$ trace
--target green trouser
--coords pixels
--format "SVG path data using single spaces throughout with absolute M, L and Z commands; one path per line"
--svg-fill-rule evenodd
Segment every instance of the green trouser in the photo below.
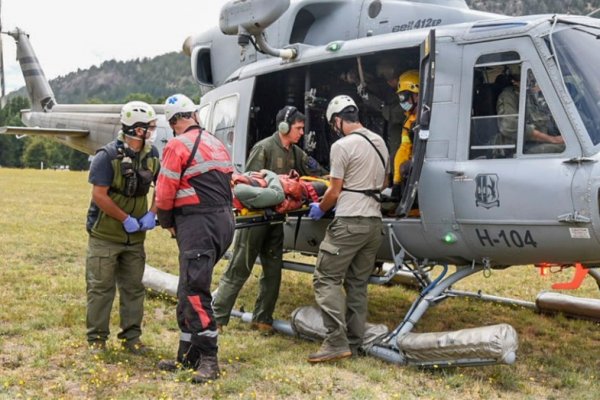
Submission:
M 128 341 L 135 341 L 140 337 L 145 291 L 142 281 L 145 265 L 145 254 L 143 242 L 138 244 L 126 245 L 107 241 L 89 236 L 86 264 L 87 303 L 87 342 L 106 341 L 110 332 L 109 328 L 110 314 L 117 286 L 119 288 L 120 332 L 117 338 Z
M 216 322 L 220 325 L 227 325 L 232 310 L 240 290 L 250 275 L 257 257 L 260 253 L 262 273 L 259 279 L 259 292 L 253 312 L 253 321 L 272 324 L 273 320 L 273 314 L 278 297 L 281 280 L 283 245 L 283 228 L 282 224 L 260 226 L 244 229 L 237 232 L 232 258 L 227 269 L 220 279 L 218 291 L 213 303 L 213 309 Z
M 354 348 L 361 345 L 364 333 L 367 311 L 367 289 L 369 276 L 373 271 L 376 255 L 381 243 L 383 230 L 381 218 L 373 217 L 336 217 L 328 227 L 323 241 L 320 246 L 313 279 L 316 301 L 321 310 L 327 333 L 324 344 L 337 348 Z

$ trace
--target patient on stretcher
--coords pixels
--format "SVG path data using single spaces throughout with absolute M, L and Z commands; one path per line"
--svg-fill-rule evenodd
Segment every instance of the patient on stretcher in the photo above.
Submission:
M 285 175 L 278 175 L 271 171 L 264 169 L 258 172 L 249 172 L 242 174 L 234 174 L 232 180 L 234 197 L 233 206 L 237 213 L 243 214 L 245 210 L 273 209 L 277 213 L 284 214 L 301 208 L 319 200 L 326 190 L 327 180 L 310 177 L 301 177 L 294 169 Z

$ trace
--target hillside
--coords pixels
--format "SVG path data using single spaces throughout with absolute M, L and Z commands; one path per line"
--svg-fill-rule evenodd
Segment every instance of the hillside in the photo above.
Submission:
M 183 93 L 193 97 L 197 96 L 198 91 L 190 72 L 190 59 L 182 53 L 172 52 L 152 58 L 147 58 L 124 61 L 109 60 L 85 70 L 80 69 L 66 75 L 50 80 L 50 84 L 55 93 L 58 103 L 120 103 L 125 101 L 130 93 L 144 93 L 155 99 L 160 99 L 174 93 Z M 22 88 L 10 95 L 27 96 L 25 88 Z

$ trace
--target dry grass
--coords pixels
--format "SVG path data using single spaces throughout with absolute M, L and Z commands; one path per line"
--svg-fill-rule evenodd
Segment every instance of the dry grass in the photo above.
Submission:
M 283 336 L 262 337 L 240 322 L 234 320 L 220 337 L 220 355 L 224 377 L 217 382 L 198 387 L 189 383 L 190 373 L 161 373 L 154 367 L 159 359 L 173 356 L 178 338 L 173 302 L 159 297 L 148 297 L 143 338 L 154 350 L 150 356 L 132 356 L 119 350 L 115 336 L 118 330 L 117 312 L 112 322 L 113 337 L 108 352 L 100 356 L 88 355 L 85 340 L 85 301 L 84 258 L 87 240 L 84 224 L 90 191 L 86 173 L 0 169 L 0 278 L 4 289 L 0 293 L 0 398 L 99 398 L 129 399 L 133 398 L 172 399 L 204 398 L 377 399 L 400 398 L 457 399 L 470 398 L 595 399 L 600 391 L 599 370 L 600 325 L 589 322 L 538 315 L 526 309 L 465 299 L 449 300 L 430 310 L 418 325 L 418 331 L 451 330 L 506 321 L 514 326 L 521 338 L 516 365 L 425 371 L 413 368 L 401 368 L 370 358 L 347 360 L 331 365 L 308 366 L 304 358 L 319 345 Z M 515 268 L 493 273 L 493 280 L 477 276 L 461 283 L 460 288 L 532 300 L 540 290 L 549 288 L 552 281 L 569 280 L 570 274 L 538 278 L 533 268 Z M 414 291 L 405 288 L 370 287 L 370 321 L 395 326 L 416 295 Z M 287 319 L 296 306 L 313 303 L 310 275 L 285 272 L 276 318 Z M 175 244 L 164 231 L 156 230 L 149 234 L 147 245 L 148 263 L 173 273 L 177 271 L 177 252 Z M 253 276 L 242 292 L 238 305 L 251 311 L 256 291 L 256 280 Z M 598 288 L 589 277 L 574 295 L 600 298 Z M 217 268 L 213 286 L 226 264 L 222 261 Z

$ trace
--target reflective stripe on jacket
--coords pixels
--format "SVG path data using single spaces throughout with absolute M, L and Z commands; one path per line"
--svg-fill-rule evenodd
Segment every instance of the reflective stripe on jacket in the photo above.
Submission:
M 157 182 L 156 195 L 156 205 L 159 210 L 159 220 L 164 228 L 173 226 L 173 218 L 172 213 L 174 209 L 188 206 L 209 207 L 231 205 L 231 191 L 229 183 L 233 168 L 229 154 L 224 146 L 218 139 L 208 132 L 202 131 L 201 140 L 191 162 L 186 169 L 186 164 L 194 147 L 194 143 L 201 131 L 197 126 L 172 139 L 164 148 L 161 169 Z M 202 187 L 206 188 L 209 177 L 218 183 L 214 189 L 217 193 L 209 200 L 201 198 Z

